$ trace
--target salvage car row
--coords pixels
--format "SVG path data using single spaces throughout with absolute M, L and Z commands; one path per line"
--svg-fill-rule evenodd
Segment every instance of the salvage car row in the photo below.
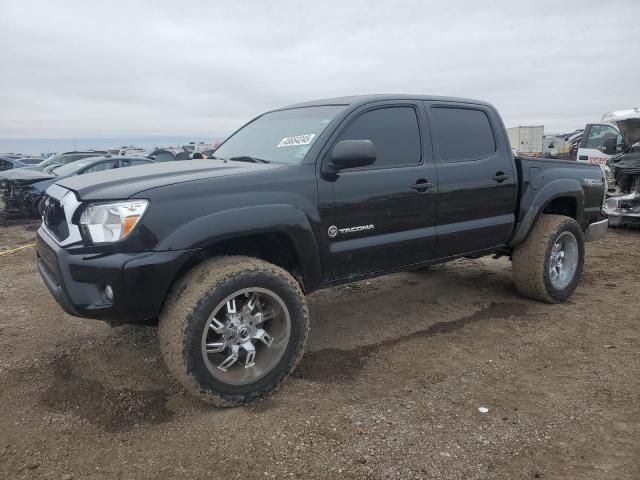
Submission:
M 182 149 L 162 148 L 153 151 L 144 157 L 139 151 L 132 155 L 115 155 L 108 151 L 93 150 L 66 152 L 51 156 L 45 159 L 0 158 L 0 195 L 5 213 L 11 213 L 42 216 L 44 210 L 45 190 L 58 181 L 68 177 L 90 173 L 160 162 L 191 159 L 192 155 L 186 150 Z

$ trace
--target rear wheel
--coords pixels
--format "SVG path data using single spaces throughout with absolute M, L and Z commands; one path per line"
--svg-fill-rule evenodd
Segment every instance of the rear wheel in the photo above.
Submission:
M 295 367 L 303 353 L 309 328 L 308 312 L 304 295 L 295 279 L 286 271 L 264 261 L 247 257 L 220 257 L 200 264 L 178 281 L 169 298 L 160 319 L 159 334 L 163 356 L 170 370 L 187 389 L 206 401 L 221 406 L 241 405 L 260 399 L 275 390 Z
M 565 216 L 543 214 L 538 220 L 523 243 L 515 248 L 513 256 L 513 274 L 515 283 L 518 289 L 524 296 L 550 303 L 559 303 L 567 300 L 576 288 L 582 273 L 584 262 L 584 243 L 583 234 L 577 222 L 571 218 Z

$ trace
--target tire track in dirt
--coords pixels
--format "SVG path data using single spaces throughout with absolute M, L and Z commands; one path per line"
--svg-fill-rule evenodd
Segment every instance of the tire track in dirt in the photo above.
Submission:
M 353 349 L 343 349 L 327 348 L 316 351 L 308 352 L 303 358 L 292 377 L 318 382 L 329 381 L 334 382 L 339 381 L 346 382 L 354 380 L 359 376 L 365 365 L 368 357 L 377 352 L 408 341 L 427 338 L 440 334 L 447 334 L 459 330 L 472 323 L 496 319 L 504 319 L 514 316 L 525 316 L 529 309 L 529 305 L 525 303 L 514 302 L 498 303 L 492 302 L 487 306 L 469 315 L 456 320 L 435 323 L 425 329 L 382 341 L 374 344 L 361 346 Z

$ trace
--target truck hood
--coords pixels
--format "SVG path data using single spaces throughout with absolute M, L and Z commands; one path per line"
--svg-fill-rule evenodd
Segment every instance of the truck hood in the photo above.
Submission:
M 626 145 L 630 147 L 639 142 L 640 142 L 640 108 L 633 108 L 635 109 L 615 111 L 608 113 L 603 116 L 603 122 L 612 123 L 616 125 L 620 131 L 625 141 Z
M 61 186 L 76 192 L 80 200 L 104 200 L 128 198 L 143 191 L 174 184 L 227 176 L 272 170 L 282 167 L 276 164 L 257 164 L 237 161 L 207 160 L 171 161 L 117 169 L 69 177 L 56 183 Z

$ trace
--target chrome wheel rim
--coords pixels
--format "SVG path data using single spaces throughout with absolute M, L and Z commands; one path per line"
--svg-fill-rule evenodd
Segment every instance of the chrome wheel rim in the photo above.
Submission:
M 290 314 L 283 300 L 274 292 L 267 289 L 254 287 L 240 290 L 230 295 L 217 305 L 206 322 L 202 337 L 202 353 L 208 369 L 214 377 L 226 383 L 237 385 L 254 382 L 271 371 L 283 356 L 288 343 L 291 331 Z
M 574 277 L 577 270 L 579 255 L 578 243 L 574 235 L 570 231 L 565 231 L 557 238 L 552 247 L 549 258 L 549 273 L 550 281 L 553 287 L 558 290 L 563 290 L 570 284 Z

